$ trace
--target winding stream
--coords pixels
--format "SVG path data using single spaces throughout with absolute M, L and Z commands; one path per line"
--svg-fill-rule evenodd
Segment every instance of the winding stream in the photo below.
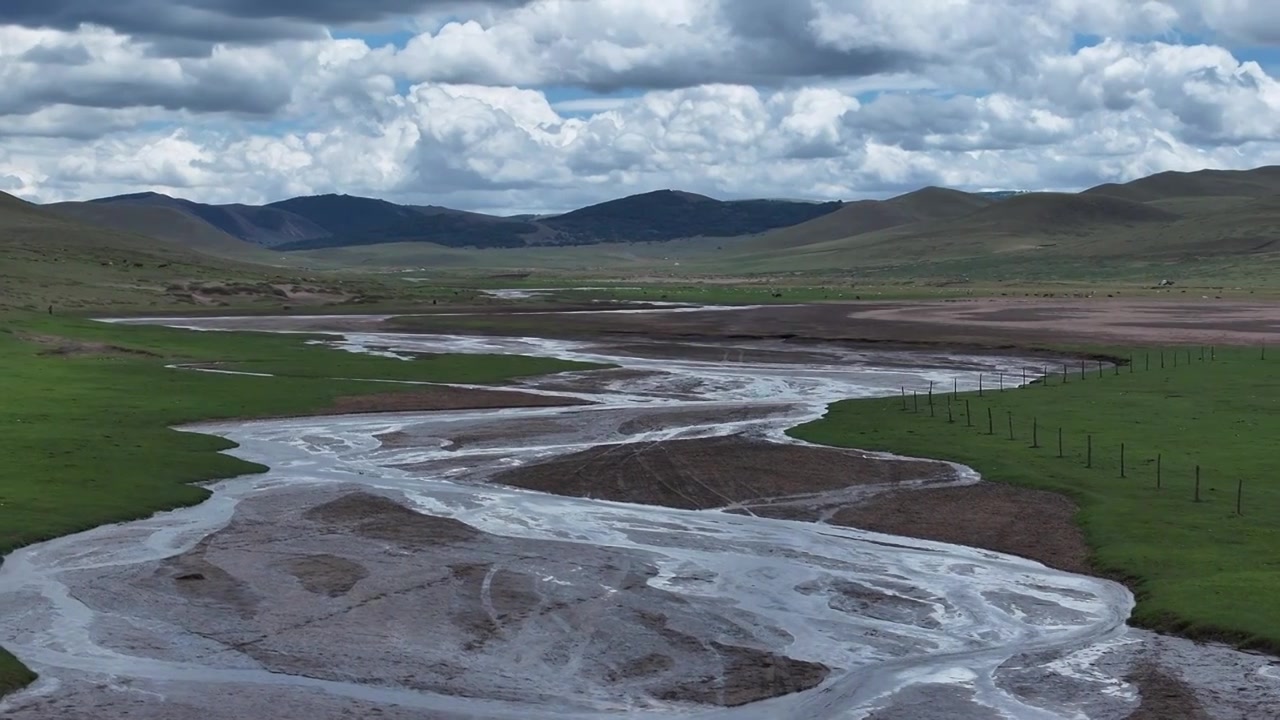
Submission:
M 82 707 L 87 717 L 186 717 L 163 708 L 206 707 L 205 719 L 267 707 L 279 718 L 363 717 L 371 706 L 388 718 L 554 718 L 689 717 L 731 720 L 882 718 L 1122 719 L 1133 707 L 1135 690 L 1094 660 L 1126 641 L 1131 595 L 1115 582 L 1051 570 L 1031 561 L 979 550 L 824 525 L 713 511 L 688 511 L 542 494 L 485 483 L 497 471 L 603 445 L 736 435 L 786 442 L 785 429 L 821 415 L 829 401 L 937 387 L 975 389 L 979 373 L 1019 372 L 1016 358 L 870 353 L 838 348 L 755 344 L 690 346 L 692 355 L 717 358 L 648 357 L 588 342 L 518 338 L 413 335 L 347 331 L 332 344 L 354 352 L 519 353 L 616 364 L 628 372 L 550 376 L 516 384 L 518 390 L 592 400 L 590 406 L 352 416 L 203 424 L 186 430 L 223 436 L 240 444 L 231 454 L 272 467 L 269 473 L 217 482 L 211 499 L 200 506 L 71 536 L 15 552 L 0 570 L 0 642 L 42 674 L 37 686 L 0 704 L 4 718 L 82 717 L 50 714 L 52 708 Z M 261 503 L 282 502 L 287 493 L 355 487 L 403 498 L 427 515 L 456 519 L 522 552 L 516 570 L 532 579 L 531 601 L 541 610 L 508 635 L 458 657 L 446 620 L 425 644 L 395 651 L 463 663 L 466 672 L 396 681 L 376 635 L 362 648 L 328 645 L 322 630 L 305 636 L 309 650 L 341 654 L 348 668 L 284 669 L 273 656 L 249 653 L 173 610 L 174 600 L 150 588 L 154 573 Z M 733 708 L 652 697 L 640 684 L 569 669 L 617 662 L 628 621 L 644 615 L 625 594 L 659 598 L 670 621 L 688 632 L 831 668 L 818 687 Z M 271 317 L 140 321 L 209 330 L 287 328 Z M 598 627 L 621 635 L 605 641 L 552 610 L 576 604 L 602 608 Z M 705 648 L 665 647 L 672 674 L 696 676 Z M 850 605 L 850 587 L 879 597 L 872 605 Z M 370 683 L 352 658 L 360 658 L 381 682 Z M 413 443 L 388 443 L 390 435 L 413 436 Z M 481 590 L 497 581 L 491 568 Z

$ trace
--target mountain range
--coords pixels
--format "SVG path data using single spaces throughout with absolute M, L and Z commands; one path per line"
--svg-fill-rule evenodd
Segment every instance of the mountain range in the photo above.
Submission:
M 692 193 L 664 190 L 618 199 L 557 215 L 541 217 L 502 217 L 433 206 L 398 205 L 384 200 L 343 195 L 325 195 L 294 198 L 261 206 L 237 204 L 209 205 L 155 193 L 142 193 L 52 205 L 51 209 L 71 217 L 138 233 L 199 236 L 201 245 L 226 245 L 229 238 L 280 251 L 302 250 L 399 242 L 424 242 L 450 247 L 493 248 L 671 240 L 699 236 L 729 237 L 752 234 L 800 223 L 840 209 L 842 202 L 820 203 L 768 200 L 723 201 Z
M 1165 172 L 1122 184 L 1105 184 L 1077 193 L 1007 191 L 974 193 L 930 186 L 886 200 L 817 203 L 787 200 L 722 200 L 674 190 L 656 191 L 605 202 L 558 215 L 502 217 L 433 206 L 413 206 L 344 195 L 301 197 L 264 205 L 210 205 L 149 193 L 39 206 L 0 194 L 0 231 L 6 213 L 27 224 L 36 216 L 84 249 L 123 241 L 135 251 L 149 242 L 162 254 L 180 250 L 269 266 L 494 267 L 591 269 L 680 266 L 680 272 L 779 272 L 898 267 L 917 275 L 950 268 L 1003 267 L 1045 278 L 1070 266 L 1073 273 L 1093 273 L 1107 259 L 1165 263 L 1280 255 L 1280 166 L 1238 171 Z

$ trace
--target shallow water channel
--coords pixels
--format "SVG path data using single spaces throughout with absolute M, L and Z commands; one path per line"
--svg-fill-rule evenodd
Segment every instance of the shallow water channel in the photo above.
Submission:
M 56 540 L 13 553 L 0 571 L 0 642 L 42 674 L 37 686 L 0 704 L 3 718 L 87 717 L 174 718 L 272 717 L 497 718 L 697 717 L 742 720 L 785 718 L 1124 718 L 1137 703 L 1123 664 L 1099 660 L 1137 640 L 1125 624 L 1133 599 L 1123 586 L 997 553 L 818 524 L 715 511 L 691 511 L 543 494 L 486 483 L 497 472 L 604 445 L 630 448 L 666 440 L 738 435 L 786 443 L 785 428 L 821 415 L 830 401 L 939 388 L 975 389 L 979 374 L 1022 373 L 1018 358 L 854 351 L 848 348 L 757 343 L 626 350 L 581 341 L 395 334 L 345 331 L 331 343 L 354 352 L 515 353 L 612 363 L 623 370 L 564 374 L 515 383 L 513 389 L 592 400 L 588 406 L 406 413 L 203 424 L 183 429 L 225 437 L 240 444 L 231 454 L 270 466 L 270 473 L 217 482 L 203 505 Z M 325 504 L 361 490 L 467 525 L 431 526 L 407 541 L 399 530 L 370 535 L 316 523 Z M 206 330 L 301 328 L 282 318 L 211 318 L 145 321 Z M 777 697 L 758 692 L 761 683 L 778 685 Z M 305 587 L 317 577 L 340 586 Z M 192 591 L 194 577 L 216 590 Z M 455 539 L 428 542 L 431 532 Z M 961 471 L 953 482 L 976 482 Z

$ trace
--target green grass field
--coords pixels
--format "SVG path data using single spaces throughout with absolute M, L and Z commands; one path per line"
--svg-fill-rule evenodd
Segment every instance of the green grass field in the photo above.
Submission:
M 1280 446 L 1273 441 L 1280 432 L 1280 350 L 1264 361 L 1258 349 L 1217 349 L 1215 361 L 1200 361 L 1199 349 L 1192 349 L 1189 364 L 1185 348 L 1165 351 L 1166 369 L 1160 370 L 1159 351 L 1152 351 L 1152 370 L 1146 370 L 1146 350 L 1136 351 L 1134 366 L 1099 374 L 1093 367 L 1082 381 L 1077 366 L 1064 386 L 1060 372 L 1048 382 L 1005 392 L 961 393 L 951 408 L 955 423 L 948 423 L 945 395 L 935 396 L 936 413 L 903 411 L 901 398 L 850 401 L 833 404 L 825 418 L 793 429 L 791 435 L 813 442 L 955 461 L 974 467 L 988 480 L 1066 493 L 1080 504 L 1078 519 L 1090 544 L 1097 571 L 1128 581 L 1138 597 L 1133 623 L 1198 638 L 1221 639 L 1280 652 L 1280 496 Z M 1194 501 L 1195 465 L 1202 466 L 1201 502 Z M 1242 516 L 1235 513 L 1239 481 L 1243 481 Z M 1064 457 L 1058 458 L 1058 427 L 1064 432 Z M 1120 443 L 1125 443 L 1125 477 L 1121 478 Z M 1033 422 L 1038 425 L 1039 448 L 1032 448 Z M 1086 467 L 1090 434 L 1093 439 L 1092 467 Z M 965 420 L 965 400 L 973 412 L 972 428 Z M 1158 455 L 1162 488 L 1156 489 Z M 1126 357 L 1130 351 L 1110 349 L 1111 354 Z M 1009 417 L 1014 423 L 1014 440 L 1009 439 Z M 988 435 L 988 409 L 995 433 Z M 1173 368 L 1173 352 L 1181 354 Z
M 192 483 L 256 472 L 264 468 L 218 453 L 233 446 L 223 439 L 171 430 L 171 426 L 200 420 L 304 414 L 330 406 L 337 397 L 404 390 L 423 393 L 424 387 L 332 380 L 336 377 L 479 383 L 593 366 L 541 358 L 513 356 L 430 356 L 411 362 L 349 353 L 305 344 L 310 336 L 195 332 L 143 326 L 119 326 L 34 315 L 0 316 L 0 427 L 0 458 L 0 555 L 21 546 L 109 523 L 145 517 L 155 512 L 201 502 L 208 492 Z M 262 378 L 207 374 L 165 368 L 166 363 L 181 362 L 218 362 L 255 371 L 280 373 L 282 377 Z M 0 650 L 0 694 L 27 684 L 33 677 L 16 659 Z M 54 346 L 79 343 L 79 353 L 47 354 Z

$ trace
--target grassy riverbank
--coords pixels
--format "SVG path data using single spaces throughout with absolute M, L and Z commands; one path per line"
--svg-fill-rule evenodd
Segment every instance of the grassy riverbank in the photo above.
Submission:
M 1166 352 L 1163 370 L 1156 350 L 1147 371 L 1147 350 L 1136 351 L 1134 366 L 1100 373 L 1092 366 L 1083 381 L 1076 367 L 1065 385 L 1060 374 L 1047 383 L 1004 392 L 962 393 L 952 401 L 949 423 L 946 395 L 935 395 L 933 416 L 922 399 L 919 412 L 900 398 L 850 401 L 834 404 L 823 419 L 795 428 L 792 435 L 813 442 L 957 461 L 977 469 L 987 480 L 1061 492 L 1078 501 L 1080 522 L 1093 552 L 1092 562 L 1099 572 L 1128 580 L 1138 598 L 1134 624 L 1195 637 L 1227 640 L 1280 652 L 1280 563 L 1274 550 L 1280 546 L 1280 446 L 1273 441 L 1280 429 L 1280 351 L 1264 357 L 1260 349 L 1219 349 L 1200 358 L 1199 349 Z M 1202 468 L 1198 502 L 1195 488 L 1196 465 Z M 1058 428 L 1063 432 L 1063 457 L 1058 452 Z M 1242 481 L 1241 515 L 1235 511 Z M 965 419 L 966 403 L 974 417 Z
M 184 331 L 153 327 L 118 326 L 37 315 L 0 315 L 0 458 L 0 555 L 34 542 L 200 502 L 208 493 L 193 483 L 260 471 L 264 468 L 218 453 L 233 446 L 223 439 L 171 430 L 171 426 L 200 420 L 305 414 L 332 406 L 337 398 L 398 391 L 427 392 L 423 387 L 329 379 L 336 377 L 479 383 L 593 366 L 548 359 L 513 356 L 428 356 L 413 362 L 349 353 L 307 344 L 308 336 Z M 227 367 L 282 374 L 271 378 L 206 374 L 165 368 L 175 362 L 225 363 Z M 27 684 L 32 676 L 16 659 L 0 650 L 0 695 Z

